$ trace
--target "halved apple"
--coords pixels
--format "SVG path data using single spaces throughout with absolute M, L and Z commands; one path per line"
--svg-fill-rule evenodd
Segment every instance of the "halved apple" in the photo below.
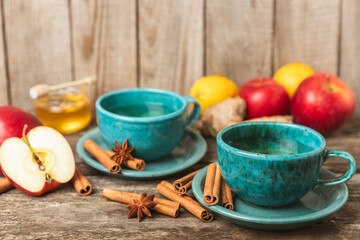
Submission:
M 40 195 L 46 192 L 54 190 L 63 183 L 70 181 L 74 174 L 75 170 L 75 163 L 72 151 L 66 139 L 57 131 L 49 127 L 39 126 L 30 130 L 27 135 L 22 138 L 13 137 L 4 141 L 0 149 L 0 161 L 2 168 L 4 174 L 14 186 L 31 195 Z

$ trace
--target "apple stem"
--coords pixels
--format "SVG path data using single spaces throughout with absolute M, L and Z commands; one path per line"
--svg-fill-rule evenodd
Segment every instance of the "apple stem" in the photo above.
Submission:
M 26 143 L 26 144 L 30 145 L 29 144 L 26 137 L 26 133 L 25 133 L 28 126 L 27 124 L 24 124 L 23 129 L 22 136 L 24 140 Z
M 326 75 L 326 79 L 328 83 L 328 88 L 332 93 L 334 90 L 331 84 L 331 80 L 329 75 Z

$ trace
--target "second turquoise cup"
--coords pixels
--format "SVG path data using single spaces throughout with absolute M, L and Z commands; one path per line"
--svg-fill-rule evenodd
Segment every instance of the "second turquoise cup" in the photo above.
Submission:
M 115 91 L 105 94 L 97 99 L 96 104 L 97 119 L 100 131 L 103 138 L 110 147 L 114 147 L 115 139 L 121 144 L 124 140 L 128 139 L 130 146 L 135 147 L 134 156 L 151 162 L 168 154 L 175 148 L 182 138 L 187 127 L 194 123 L 200 117 L 200 107 L 197 101 L 193 98 L 188 96 L 184 97 L 170 91 L 148 88 L 136 88 Z M 192 112 L 188 113 L 187 109 L 189 104 L 193 105 Z
M 313 189 L 340 184 L 346 182 L 355 174 L 356 168 L 356 163 L 352 156 L 348 153 L 340 150 L 325 150 L 326 146 L 325 139 L 319 133 L 312 129 L 299 125 L 286 123 L 264 122 L 248 122 L 232 125 L 222 130 L 217 136 L 217 150 L 221 172 L 225 181 L 229 186 L 239 197 L 248 202 L 258 205 L 270 207 L 278 207 L 287 205 L 298 201 Z M 339 157 L 345 159 L 349 164 L 349 169 L 345 174 L 335 179 L 319 179 L 319 173 L 323 163 L 333 157 Z

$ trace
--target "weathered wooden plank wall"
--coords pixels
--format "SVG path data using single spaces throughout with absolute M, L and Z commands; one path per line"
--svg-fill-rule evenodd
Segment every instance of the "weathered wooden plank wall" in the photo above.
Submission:
M 34 84 L 43 82 L 54 83 L 68 81 L 72 80 L 71 71 L 71 56 L 68 5 L 66 1 L 50 0 L 22 1 L 24 0 L 3 0 L 3 17 L 6 53 L 7 53 L 6 60 L 8 65 L 10 89 L 11 104 L 27 109 L 31 109 L 33 104 L 28 93 L 28 89 Z
M 0 96 L 0 105 L 7 105 L 8 103 L 8 92 L 7 73 L 5 62 L 5 57 L 6 57 L 4 44 L 3 39 L 4 41 L 3 31 L 0 31 L 0 91 L 1 89 Z M 3 26 L 3 22 L 2 21 L 3 18 L 2 13 L 3 15 L 2 3 L 0 6 L 0 26 Z
M 194 80 L 203 76 L 204 52 L 204 23 L 203 14 L 204 8 L 203 0 L 176 0 L 172 1 L 164 0 L 139 0 L 139 45 L 139 86 L 144 87 L 154 87 L 166 89 L 183 93 L 187 93 Z
M 91 75 L 96 75 L 98 79 L 96 86 L 90 89 L 89 94 L 93 102 L 99 95 L 112 90 L 137 86 L 137 61 L 136 16 L 136 1 L 120 0 L 114 0 L 102 1 L 91 0 L 87 1 L 70 1 L 71 21 L 73 56 L 73 66 L 74 78 L 77 79 Z
M 277 69 L 283 65 L 294 61 L 298 61 L 306 63 L 313 67 L 315 71 L 322 72 L 328 72 L 334 74 L 338 74 L 339 48 L 340 24 L 340 0 L 308 0 L 294 1 L 278 0 L 276 6 L 275 42 L 274 69 Z
M 251 78 L 256 77 L 259 70 L 263 76 L 271 76 L 277 68 L 284 64 L 296 61 L 300 61 L 310 65 L 317 71 L 329 72 L 340 75 L 354 91 L 358 102 L 356 116 L 360 117 L 360 47 L 359 40 L 360 34 L 359 22 L 360 8 L 356 0 L 221 0 L 176 0 L 172 1 L 160 0 L 31 0 L 0 0 L 0 104 L 10 104 L 32 111 L 32 102 L 28 96 L 27 91 L 30 86 L 39 83 L 55 83 L 83 77 L 95 73 L 99 80 L 96 87 L 90 92 L 93 99 L 107 91 L 129 87 L 154 87 L 167 89 L 187 94 L 192 83 L 202 75 L 223 74 L 234 80 L 238 85 Z
M 360 116 L 360 25 L 360 6 L 358 0 L 347 0 L 343 1 L 342 14 L 341 37 L 340 60 L 339 76 L 348 83 L 357 96 L 357 103 L 356 116 Z
M 254 1 L 248 0 L 244 1 L 232 0 L 221 1 L 215 0 L 208 0 L 206 3 L 206 75 L 219 74 L 224 75 L 235 81 L 238 85 L 250 79 L 258 76 L 258 70 L 264 76 L 268 76 L 272 75 L 272 67 L 273 61 L 272 54 L 274 14 L 274 0 L 268 0 Z

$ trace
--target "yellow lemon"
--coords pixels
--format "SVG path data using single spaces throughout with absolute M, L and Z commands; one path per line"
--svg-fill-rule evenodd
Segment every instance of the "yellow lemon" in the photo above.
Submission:
M 238 93 L 238 89 L 235 83 L 229 79 L 222 76 L 207 76 L 201 78 L 196 81 L 190 90 L 190 96 L 194 97 L 199 103 L 201 107 L 201 114 L 208 107 L 212 105 L 216 104 L 224 100 L 229 97 L 235 97 Z
M 289 64 L 283 66 L 275 73 L 274 78 L 276 82 L 285 87 L 285 88 L 288 93 L 290 98 L 292 98 L 292 97 L 300 83 L 308 77 L 314 74 L 315 72 L 310 66 L 297 62 Z

